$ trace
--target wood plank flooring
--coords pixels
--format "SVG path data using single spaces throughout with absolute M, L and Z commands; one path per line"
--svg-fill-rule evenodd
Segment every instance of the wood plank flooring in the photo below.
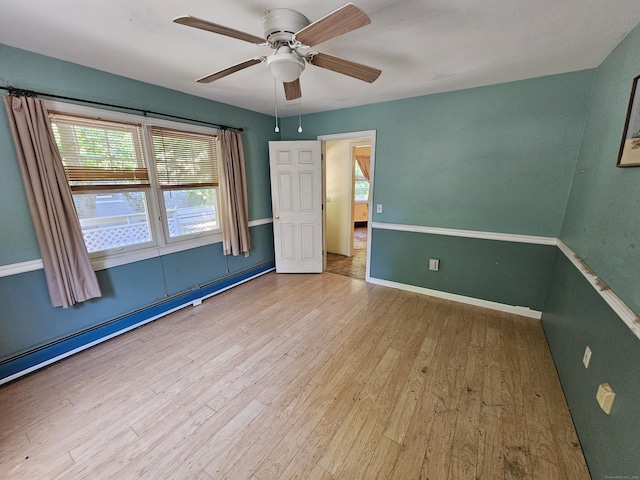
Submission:
M 320 275 L 278 275 L 271 273 L 212 298 L 197 307 L 189 307 L 0 388 L 0 479 L 211 479 L 256 480 L 411 479 L 433 480 L 590 479 L 539 321 L 422 296 L 328 273 Z

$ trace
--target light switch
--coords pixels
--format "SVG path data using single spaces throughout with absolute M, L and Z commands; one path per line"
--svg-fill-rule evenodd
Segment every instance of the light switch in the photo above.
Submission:
M 438 271 L 439 269 L 439 259 L 437 259 L 431 258 L 429 261 L 429 270 L 432 271 Z
M 378 213 L 382 213 L 382 204 L 377 204 L 376 208 L 376 212 Z
M 615 397 L 615 393 L 611 387 L 608 383 L 604 383 L 599 386 L 596 398 L 599 404 L 602 409 L 606 414 L 610 414 L 611 410 Z

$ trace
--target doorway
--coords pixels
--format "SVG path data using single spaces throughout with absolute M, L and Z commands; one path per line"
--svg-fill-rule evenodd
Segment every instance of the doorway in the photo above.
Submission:
M 325 226 L 324 231 L 325 271 L 354 278 L 368 280 L 370 255 L 369 242 L 371 227 L 371 214 L 370 209 L 373 192 L 373 163 L 375 152 L 375 131 L 367 131 L 320 137 L 324 159 L 323 166 L 325 193 Z

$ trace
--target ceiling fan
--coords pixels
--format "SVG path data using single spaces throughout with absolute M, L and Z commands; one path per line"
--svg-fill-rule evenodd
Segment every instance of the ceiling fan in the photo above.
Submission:
M 264 13 L 261 19 L 264 31 L 264 38 L 233 29 L 188 15 L 178 17 L 172 20 L 176 23 L 208 31 L 263 46 L 268 46 L 274 50 L 273 55 L 255 57 L 217 72 L 198 79 L 199 83 L 209 83 L 241 70 L 266 61 L 268 67 L 275 78 L 283 82 L 286 100 L 301 98 L 300 76 L 307 63 L 370 83 L 374 82 L 381 74 L 380 70 L 327 54 L 316 52 L 303 52 L 310 47 L 370 24 L 370 18 L 351 2 L 335 11 L 312 23 L 302 14 L 292 9 L 282 8 L 271 9 Z

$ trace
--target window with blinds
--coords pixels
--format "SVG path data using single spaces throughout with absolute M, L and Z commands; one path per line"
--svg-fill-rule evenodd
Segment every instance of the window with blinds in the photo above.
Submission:
M 75 115 L 61 108 L 49 110 L 50 121 L 72 193 L 88 251 L 99 258 L 120 257 L 124 253 L 156 247 L 187 248 L 207 244 L 221 229 L 219 211 L 217 131 L 209 128 L 109 112 L 99 112 L 87 109 L 87 114 Z
M 158 181 L 158 186 L 162 193 L 162 205 L 166 218 L 165 230 L 168 235 L 168 241 L 190 235 L 199 235 L 221 228 L 217 213 L 218 162 L 217 141 L 216 136 L 155 126 L 149 126 L 148 130 L 151 141 L 152 154 Z
M 50 118 L 54 134 L 63 162 L 69 184 L 73 192 L 105 191 L 109 190 L 138 189 L 150 186 L 149 175 L 142 147 L 142 125 L 115 122 L 51 113 Z
M 182 131 L 172 130 L 160 127 L 153 126 L 148 129 L 151 136 L 154 159 L 160 188 L 164 190 L 211 187 L 217 187 L 219 182 L 218 175 L 218 162 L 215 136 Z

